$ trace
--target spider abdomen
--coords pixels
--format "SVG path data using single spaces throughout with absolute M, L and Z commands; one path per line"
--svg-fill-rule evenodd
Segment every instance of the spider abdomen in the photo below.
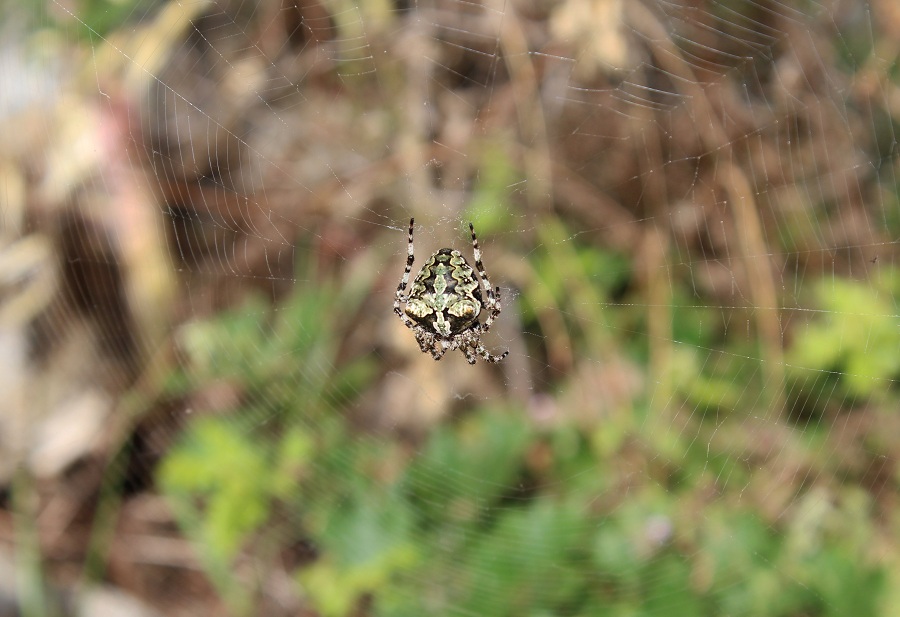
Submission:
M 412 283 L 404 312 L 413 320 L 439 335 L 447 337 L 460 333 L 472 325 L 476 320 L 483 305 L 479 282 L 472 268 L 458 250 L 442 248 L 428 259 Z

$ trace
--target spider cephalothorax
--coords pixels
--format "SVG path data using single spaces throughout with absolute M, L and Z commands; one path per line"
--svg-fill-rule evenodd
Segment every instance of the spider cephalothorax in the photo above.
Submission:
M 493 321 L 501 312 L 499 289 L 491 287 L 481 260 L 481 255 L 473 225 L 469 223 L 472 239 L 475 263 L 484 291 L 483 295 L 475 272 L 458 250 L 443 248 L 430 256 L 411 284 L 409 294 L 404 296 L 414 260 L 413 241 L 414 219 L 410 219 L 407 261 L 405 270 L 395 296 L 394 311 L 407 327 L 412 329 L 422 352 L 431 354 L 435 360 L 440 360 L 447 351 L 461 349 L 470 364 L 475 364 L 477 355 L 490 362 L 498 362 L 508 355 L 508 350 L 497 356 L 491 355 L 481 342 L 480 335 L 488 331 Z M 483 308 L 488 313 L 484 323 L 479 323 L 477 319 Z M 405 303 L 405 309 L 401 310 L 401 303 Z

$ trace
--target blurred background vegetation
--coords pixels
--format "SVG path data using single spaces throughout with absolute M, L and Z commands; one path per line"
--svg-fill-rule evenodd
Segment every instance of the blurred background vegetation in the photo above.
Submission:
M 594 616 L 867 617 L 900 615 L 900 421 L 897 239 L 900 234 L 897 143 L 900 11 L 892 0 L 807 2 L 614 0 L 240 1 L 71 0 L 0 5 L 0 423 L 0 615 Z M 409 216 L 416 216 L 416 268 L 440 245 L 469 250 L 465 223 L 474 220 L 492 281 L 502 287 L 505 308 L 486 344 L 512 353 L 502 364 L 468 366 L 458 352 L 435 364 L 390 310 L 403 267 Z

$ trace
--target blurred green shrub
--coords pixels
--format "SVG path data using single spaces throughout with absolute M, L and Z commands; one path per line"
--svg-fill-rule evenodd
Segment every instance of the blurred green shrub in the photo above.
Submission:
M 751 501 L 732 500 L 745 484 L 722 484 L 723 498 L 703 506 L 703 460 L 684 459 L 682 474 L 692 480 L 664 489 L 653 476 L 634 477 L 627 495 L 611 491 L 610 482 L 621 482 L 614 467 L 590 455 L 589 444 L 564 438 L 567 428 L 536 432 L 515 410 L 484 409 L 455 424 L 439 427 L 416 456 L 397 468 L 399 448 L 335 428 L 273 439 L 271 447 L 251 438 L 226 417 L 200 421 L 162 468 L 162 484 L 173 500 L 203 504 L 185 531 L 203 542 L 218 543 L 217 555 L 227 559 L 242 539 L 263 533 L 276 499 L 288 505 L 292 525 L 274 527 L 268 541 L 291 545 L 302 538 L 314 545 L 318 558 L 295 573 L 304 595 L 324 617 L 353 615 L 364 598 L 375 615 L 470 614 L 491 615 L 722 615 L 774 617 L 876 615 L 884 578 L 868 556 L 869 534 L 848 532 L 867 517 L 865 502 L 811 492 L 779 526 L 763 521 Z M 533 453 L 548 448 L 552 467 L 537 473 L 528 462 Z M 639 431 L 633 438 L 650 443 Z
M 814 298 L 819 315 L 807 325 L 795 328 L 793 340 L 786 357 L 801 405 L 808 411 L 814 411 L 829 403 L 837 402 L 843 406 L 871 398 L 885 399 L 894 378 L 900 377 L 900 334 L 895 315 L 896 298 L 889 286 L 880 287 L 837 278 L 815 284 Z
M 418 447 L 353 429 L 339 412 L 366 387 L 374 369 L 365 361 L 339 360 L 336 334 L 356 305 L 327 286 L 302 290 L 276 311 L 252 301 L 238 311 L 184 327 L 180 339 L 185 371 L 171 380 L 171 391 L 182 395 L 211 382 L 227 381 L 242 390 L 240 407 L 218 416 L 198 416 L 159 467 L 159 485 L 172 503 L 186 534 L 203 547 L 204 565 L 234 612 L 253 615 L 254 591 L 235 591 L 231 571 L 242 554 L 252 554 L 256 564 L 274 563 L 281 546 L 311 545 L 313 554 L 291 571 L 301 597 L 323 617 L 345 617 L 363 611 L 393 617 L 432 615 L 535 616 L 565 615 L 823 617 L 879 615 L 885 587 L 883 567 L 873 558 L 872 512 L 866 493 L 849 482 L 835 482 L 836 490 L 798 490 L 789 507 L 773 518 L 751 487 L 769 468 L 749 466 L 740 453 L 711 438 L 700 425 L 687 431 L 661 425 L 646 408 L 636 412 L 634 421 L 598 426 L 594 435 L 565 420 L 540 429 L 520 407 L 488 406 L 436 427 Z M 876 334 L 886 346 L 895 345 L 887 308 L 852 285 L 832 282 L 822 301 L 827 310 L 795 340 L 791 360 L 806 370 L 829 366 L 868 377 L 841 385 L 870 392 L 872 382 L 898 369 L 893 361 L 860 358 L 871 349 L 862 343 Z M 602 322 L 580 313 L 597 309 L 625 270 L 594 250 L 565 251 L 549 241 L 559 231 L 546 227 L 548 252 L 534 257 L 543 264 L 564 264 L 576 282 L 538 279 L 523 293 L 522 302 L 537 313 L 568 298 L 579 324 Z M 696 408 L 740 408 L 748 365 L 739 361 L 712 366 L 698 351 L 716 344 L 711 338 L 678 348 L 695 355 L 676 360 L 684 373 L 680 388 Z M 726 414 L 716 420 L 715 433 L 753 439 L 740 425 L 746 414 Z M 628 328 L 583 335 L 598 344 L 626 348 Z M 781 447 L 785 457 L 803 455 L 802 435 L 789 433 Z M 603 440 L 601 432 L 618 431 L 615 440 Z M 825 486 L 826 470 L 811 471 Z M 741 350 L 724 358 L 753 358 Z M 611 310 L 606 324 L 622 319 Z

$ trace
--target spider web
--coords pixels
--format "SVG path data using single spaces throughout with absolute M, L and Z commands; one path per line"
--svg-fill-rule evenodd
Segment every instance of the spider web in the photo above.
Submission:
M 662 1 L 468 2 L 138 2 L 8 8 L 0 106 L 9 144 L 2 146 L 4 367 L 10 395 L 2 422 L 9 498 L 4 551 L 39 555 L 37 571 L 19 558 L 15 568 L 65 589 L 76 579 L 110 583 L 168 614 L 365 615 L 882 615 L 896 602 L 897 378 L 900 372 L 895 238 L 900 231 L 895 124 L 899 13 L 892 2 Z M 416 221 L 414 273 L 440 247 L 458 248 L 473 263 L 467 223 L 473 220 L 491 282 L 501 288 L 503 311 L 484 341 L 490 353 L 511 352 L 501 364 L 468 366 L 458 351 L 435 363 L 391 312 L 406 253 L 406 221 Z

